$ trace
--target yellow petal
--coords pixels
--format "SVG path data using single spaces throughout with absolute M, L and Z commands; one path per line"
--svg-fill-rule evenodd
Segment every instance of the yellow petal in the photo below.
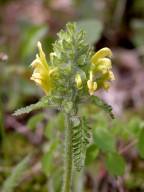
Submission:
M 92 95 L 93 95 L 95 91 L 97 88 L 97 83 L 90 80 L 89 81 L 88 79 L 87 84 L 89 90 L 89 94 Z
M 95 91 L 97 88 L 97 83 L 95 81 L 93 84 L 93 90 Z
M 108 90 L 110 88 L 110 84 L 108 82 L 104 82 L 103 84 L 103 88 L 106 90 Z
M 90 81 L 93 81 L 93 73 L 94 72 L 90 71 Z
M 96 65 L 104 65 L 106 68 L 111 69 L 112 68 L 112 64 L 110 59 L 108 58 L 101 58 L 99 59 L 98 60 L 98 61 Z
M 40 59 L 42 63 L 45 67 L 46 68 L 48 68 L 48 63 L 47 63 L 45 54 L 42 48 L 42 46 L 40 42 L 37 43 L 37 44 L 39 52 Z
M 92 63 L 96 63 L 98 60 L 99 59 L 106 57 L 112 57 L 112 53 L 110 49 L 106 47 L 104 48 L 103 48 L 98 51 L 92 56 L 91 61 Z
M 99 65 L 98 67 L 97 65 L 97 69 L 96 67 L 94 72 L 102 72 L 100 73 L 105 74 L 108 70 L 108 68 L 104 65 Z
M 115 81 L 115 77 L 113 72 L 111 71 L 108 72 L 109 80 L 113 81 L 114 79 Z
M 34 73 L 33 72 L 32 77 L 39 79 L 41 78 L 41 74 L 39 73 Z
M 55 68 L 51 69 L 50 68 L 49 75 L 51 75 L 52 74 L 58 70 L 56 66 Z
M 32 76 L 30 79 L 34 81 L 38 84 L 41 85 L 42 84 L 41 80 L 36 78 Z
M 37 66 L 39 64 L 39 60 L 35 59 L 31 64 L 31 65 L 33 68 Z

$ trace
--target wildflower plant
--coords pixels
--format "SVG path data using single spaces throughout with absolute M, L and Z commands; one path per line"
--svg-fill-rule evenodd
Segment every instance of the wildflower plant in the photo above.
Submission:
M 37 103 L 18 110 L 13 114 L 18 115 L 30 112 L 33 110 L 45 107 L 53 107 L 61 111 L 65 114 L 65 137 L 64 172 L 62 192 L 70 192 L 72 183 L 72 171 L 80 171 L 84 166 L 86 150 L 90 140 L 91 134 L 91 130 L 88 124 L 88 120 L 86 116 L 81 116 L 78 109 L 80 104 L 88 103 L 92 103 L 110 114 L 113 119 L 112 108 L 98 97 L 93 94 L 100 89 L 108 90 L 110 86 L 111 81 L 114 80 L 114 75 L 112 71 L 112 66 L 111 61 L 112 53 L 109 48 L 104 48 L 95 53 L 91 47 L 85 42 L 85 32 L 78 30 L 75 23 L 68 23 L 66 26 L 66 30 L 61 30 L 58 34 L 58 39 L 53 45 L 53 52 L 49 54 L 48 60 L 47 60 L 41 44 L 42 43 L 38 42 L 38 49 L 39 53 L 36 55 L 36 59 L 32 63 L 33 73 L 31 79 L 42 88 L 46 95 Z

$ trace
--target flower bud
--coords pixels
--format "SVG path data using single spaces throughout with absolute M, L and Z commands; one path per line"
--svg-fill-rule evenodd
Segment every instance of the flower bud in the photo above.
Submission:
M 82 89 L 82 80 L 80 74 L 77 74 L 75 78 L 76 85 L 78 89 Z

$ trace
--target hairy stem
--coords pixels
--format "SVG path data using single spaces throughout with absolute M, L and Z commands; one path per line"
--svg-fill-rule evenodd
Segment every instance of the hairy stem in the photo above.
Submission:
M 65 116 L 66 126 L 65 132 L 66 130 L 65 139 L 65 152 L 64 156 L 65 154 L 64 160 L 65 158 L 64 167 L 64 176 L 63 185 L 62 192 L 71 192 L 71 188 L 72 172 L 72 128 L 70 118 L 70 114 L 66 114 Z

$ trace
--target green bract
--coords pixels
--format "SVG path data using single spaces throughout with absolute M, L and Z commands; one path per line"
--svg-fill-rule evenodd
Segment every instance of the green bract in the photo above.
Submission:
M 83 31 L 78 31 L 76 28 L 76 24 L 75 24 L 70 23 L 66 25 L 66 31 L 62 30 L 58 33 L 58 35 L 59 39 L 54 43 L 53 48 L 54 52 L 50 53 L 50 63 L 52 67 L 57 67 L 58 69 L 58 78 L 55 84 L 56 86 L 54 91 L 53 89 L 53 94 L 62 97 L 63 100 L 66 96 L 67 98 L 72 96 L 72 92 L 74 92 L 80 97 L 85 95 L 88 94 L 88 89 L 83 89 L 79 89 L 80 87 L 85 85 L 85 88 L 86 88 L 86 84 L 87 80 L 89 77 L 89 70 L 91 63 L 90 59 L 92 55 L 92 51 L 85 41 L 85 32 Z M 81 82 L 82 85 L 80 85 L 80 80 Z

